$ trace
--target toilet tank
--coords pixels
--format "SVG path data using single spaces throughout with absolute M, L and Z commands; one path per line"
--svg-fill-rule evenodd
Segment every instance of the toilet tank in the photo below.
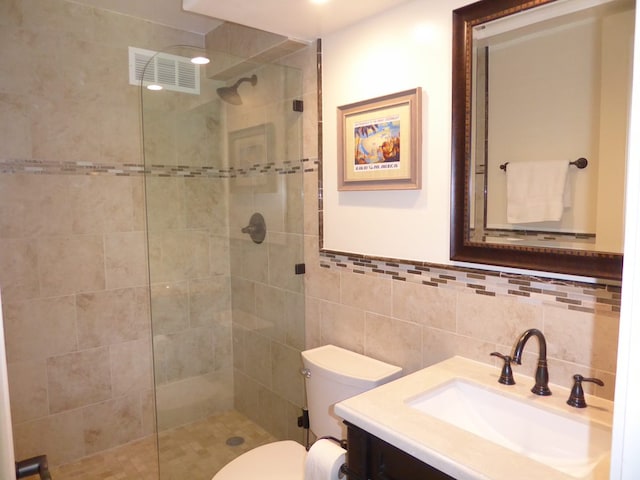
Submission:
M 334 413 L 334 404 L 338 402 L 366 391 L 400 377 L 402 373 L 402 368 L 332 345 L 327 345 L 302 352 L 303 365 L 306 370 L 306 387 L 310 426 L 311 431 L 318 437 L 331 436 L 341 439 L 346 438 L 346 431 L 341 418 Z

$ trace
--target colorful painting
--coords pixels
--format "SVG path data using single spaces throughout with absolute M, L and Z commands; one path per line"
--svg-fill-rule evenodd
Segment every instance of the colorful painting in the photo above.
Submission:
M 386 163 L 385 168 L 399 168 L 400 156 L 400 115 L 394 115 L 392 116 L 356 123 L 354 129 L 355 152 L 354 153 L 356 170 L 361 170 L 383 168 L 381 164 Z
M 420 124 L 421 94 L 420 89 L 413 90 L 350 105 L 339 107 L 339 154 L 340 158 L 338 190 L 420 189 Z

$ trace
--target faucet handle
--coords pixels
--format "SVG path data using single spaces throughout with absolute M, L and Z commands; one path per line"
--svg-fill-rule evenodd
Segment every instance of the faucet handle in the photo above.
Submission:
M 585 408 L 587 404 L 584 397 L 584 392 L 582 386 L 582 381 L 590 382 L 594 383 L 600 386 L 604 386 L 604 382 L 602 380 L 595 378 L 586 378 L 579 374 L 575 374 L 573 377 L 574 381 L 574 384 L 567 402 L 568 405 L 578 408 Z
M 494 356 L 502 359 L 504 362 L 499 380 L 498 381 L 499 383 L 507 385 L 513 385 L 516 383 L 514 379 L 512 370 L 511 365 L 512 358 L 508 355 L 504 355 L 498 352 L 493 352 L 489 355 Z

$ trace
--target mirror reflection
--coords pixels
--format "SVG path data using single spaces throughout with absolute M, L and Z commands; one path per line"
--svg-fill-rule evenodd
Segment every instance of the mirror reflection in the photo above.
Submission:
M 544 2 L 511 2 L 515 8 L 481 6 L 486 0 L 455 11 L 464 18 L 464 32 L 454 30 L 454 36 L 463 33 L 472 41 L 457 49 L 464 57 L 465 89 L 457 88 L 454 69 L 454 95 L 465 92 L 464 143 L 464 184 L 453 182 L 465 188 L 464 195 L 453 199 L 464 198 L 464 213 L 454 216 L 456 221 L 465 221 L 461 233 L 466 245 L 518 250 L 522 248 L 542 252 L 571 254 L 617 256 L 623 252 L 625 166 L 631 84 L 635 2 L 628 0 L 563 0 Z M 454 157 L 462 155 L 460 138 L 463 130 L 456 122 L 456 101 L 454 97 Z M 489 263 L 509 265 L 508 260 Z M 463 174 L 454 165 L 454 175 Z

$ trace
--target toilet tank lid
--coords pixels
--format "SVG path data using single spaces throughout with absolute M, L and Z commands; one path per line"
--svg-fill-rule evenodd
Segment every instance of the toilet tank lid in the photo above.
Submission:
M 402 368 L 332 345 L 327 345 L 301 352 L 306 364 L 326 371 L 331 374 L 337 374 L 345 380 L 359 383 L 363 381 L 375 386 L 399 377 L 402 371 Z

